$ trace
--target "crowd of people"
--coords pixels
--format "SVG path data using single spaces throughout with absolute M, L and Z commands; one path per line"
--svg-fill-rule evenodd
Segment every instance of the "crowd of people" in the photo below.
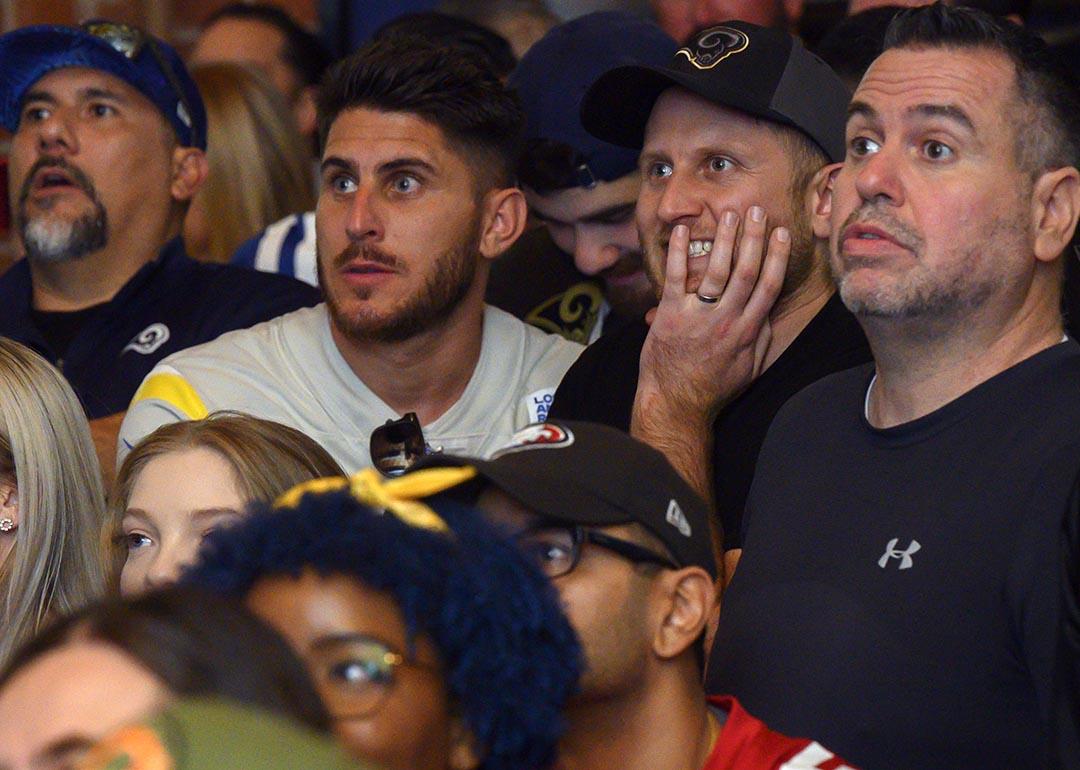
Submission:
M 168 42 L 114 20 L 24 27 L 0 36 L 0 124 L 11 132 L 9 199 L 22 258 L 0 278 L 0 768 L 382 768 L 386 770 L 887 770 L 1080 768 L 1080 406 L 1080 349 L 1075 342 L 1080 194 L 1080 66 L 1023 25 L 1028 3 L 851 3 L 849 17 L 811 41 L 796 34 L 802 2 L 652 2 L 653 18 L 622 9 L 562 21 L 537 0 L 479 0 L 401 16 L 335 62 L 315 36 L 273 5 L 230 4 L 208 19 L 186 62 Z

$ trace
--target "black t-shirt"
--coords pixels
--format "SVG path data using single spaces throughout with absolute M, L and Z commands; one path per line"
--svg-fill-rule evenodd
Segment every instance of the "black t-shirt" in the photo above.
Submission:
M 89 323 L 104 310 L 108 303 L 101 303 L 85 308 L 72 311 L 43 311 L 30 308 L 30 319 L 50 349 L 62 360 L 71 344 L 85 325 Z
M 871 355 L 861 328 L 835 294 L 780 356 L 743 393 L 724 408 L 714 424 L 714 492 L 720 522 L 723 527 L 725 548 L 739 548 L 742 541 L 742 513 L 754 472 L 758 452 L 770 424 L 780 407 L 799 390 L 827 375 L 870 360 Z M 643 322 L 609 333 L 585 350 L 565 376 L 556 393 L 549 415 L 554 418 L 594 421 L 628 431 L 638 378 L 640 353 L 649 329 Z
M 707 674 L 708 692 L 732 694 L 772 727 L 788 734 L 810 735 L 859 767 L 889 770 L 933 768 L 999 770 L 1039 767 L 1044 757 L 1059 613 L 1061 522 L 1080 463 L 1080 346 L 1071 341 L 1054 346 L 996 376 L 926 417 L 885 430 L 874 429 L 864 418 L 864 402 L 872 367 L 862 367 L 824 379 L 795 397 L 778 414 L 763 446 L 747 507 L 743 557 L 726 594 Z
M 1052 721 L 1053 737 L 1049 765 L 1054 770 L 1077 770 L 1080 766 L 1080 477 L 1077 477 L 1065 516 L 1063 530 L 1061 568 L 1062 582 L 1062 596 L 1055 678 L 1055 694 Z

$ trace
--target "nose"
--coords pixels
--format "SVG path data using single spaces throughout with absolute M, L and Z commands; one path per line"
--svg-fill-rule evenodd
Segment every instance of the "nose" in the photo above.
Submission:
M 172 584 L 176 582 L 184 568 L 194 562 L 199 543 L 197 540 L 194 544 L 179 543 L 158 550 L 144 577 L 145 589 L 150 590 Z
M 903 187 L 901 182 L 899 165 L 901 161 L 890 148 L 884 146 L 876 152 L 861 159 L 855 167 L 855 187 L 861 199 L 870 202 L 903 205 Z
M 370 187 L 361 185 L 352 196 L 349 204 L 346 225 L 346 232 L 351 240 L 378 240 L 382 238 L 383 232 L 382 218 L 379 214 L 378 205 L 375 194 Z
M 691 220 L 701 215 L 703 211 L 702 197 L 695 194 L 694 185 L 689 181 L 674 173 L 666 182 L 659 198 L 657 206 L 657 217 L 666 224 L 672 225 L 679 224 L 683 220 Z
M 49 115 L 38 122 L 33 128 L 36 133 L 38 149 L 44 154 L 56 155 L 56 154 L 77 152 L 78 148 L 77 135 L 63 111 L 55 108 Z
M 596 275 L 611 267 L 617 263 L 621 252 L 620 248 L 609 240 L 596 234 L 579 231 L 576 235 L 573 257 L 576 266 L 581 273 L 590 276 Z

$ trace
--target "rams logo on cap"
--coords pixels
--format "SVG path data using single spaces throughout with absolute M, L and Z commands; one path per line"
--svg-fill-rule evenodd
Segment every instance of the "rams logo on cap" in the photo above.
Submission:
M 741 31 L 733 28 L 720 26 L 709 29 L 700 34 L 692 44 L 677 50 L 676 56 L 683 55 L 697 68 L 703 70 L 711 69 L 725 59 L 746 49 L 749 45 L 749 37 Z
M 555 448 L 560 448 L 568 446 L 574 443 L 574 436 L 572 432 L 558 425 L 549 423 L 537 423 L 526 427 L 514 434 L 508 445 L 494 453 L 491 459 L 495 459 L 506 454 L 532 449 Z

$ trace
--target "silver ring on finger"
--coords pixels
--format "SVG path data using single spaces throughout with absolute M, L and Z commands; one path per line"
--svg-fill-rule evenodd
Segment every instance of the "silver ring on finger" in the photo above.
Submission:
M 713 304 L 717 303 L 720 297 L 718 296 L 714 296 L 704 295 L 700 293 L 696 293 L 696 296 L 699 301 L 706 304 Z

